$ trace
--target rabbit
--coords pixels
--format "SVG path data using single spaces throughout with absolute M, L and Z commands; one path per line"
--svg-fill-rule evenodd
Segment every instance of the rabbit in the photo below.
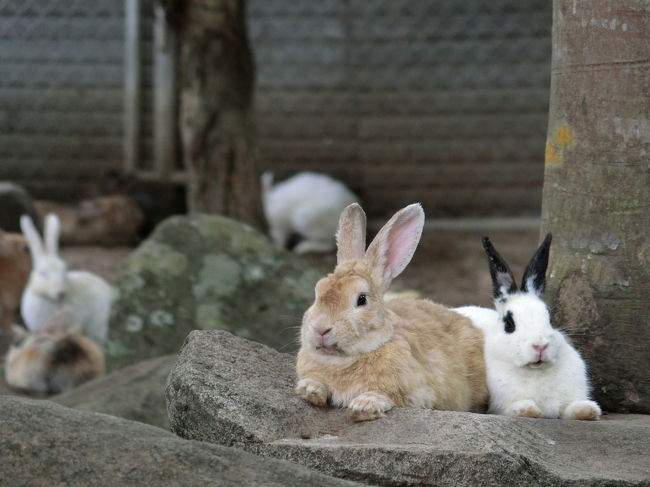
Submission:
M 58 217 L 53 214 L 48 214 L 45 219 L 45 242 L 43 243 L 31 219 L 27 215 L 22 216 L 20 222 L 23 233 L 27 239 L 32 258 L 33 268 L 21 302 L 21 313 L 28 330 L 37 331 L 45 320 L 56 311 L 62 308 L 71 309 L 73 327 L 65 331 L 77 332 L 94 340 L 97 344 L 102 345 L 106 339 L 109 315 L 114 293 L 113 288 L 100 277 L 92 273 L 84 271 L 67 271 L 66 264 L 58 255 L 58 240 L 60 224 Z
M 31 259 L 26 239 L 20 234 L 10 233 L 0 230 L 0 331 L 12 335 L 12 323 L 19 308 L 22 294 L 27 282 L 31 267 Z
M 144 214 L 134 199 L 127 195 L 121 194 L 116 194 L 81 200 L 77 205 L 69 205 L 47 201 L 36 201 L 35 205 L 39 214 L 44 219 L 47 213 L 54 213 L 59 217 L 61 224 L 60 242 L 66 244 L 129 245 L 137 241 L 139 237 L 139 230 L 144 221 Z
M 484 367 L 482 335 L 467 318 L 429 300 L 397 297 L 386 301 L 384 295 L 393 279 L 401 273 L 411 259 L 420 238 L 424 222 L 424 213 L 420 204 L 412 204 L 397 212 L 379 232 L 366 251 L 366 217 L 361 207 L 356 203 L 347 207 L 341 215 L 337 235 L 337 264 L 335 270 L 316 284 L 314 302 L 304 313 L 300 338 L 301 344 L 296 363 L 297 376 L 296 393 L 305 400 L 317 406 L 331 405 L 346 408 L 351 419 L 357 421 L 378 419 L 395 406 L 467 411 L 482 411 L 487 403 L 487 391 Z
M 298 236 L 299 240 L 292 250 L 297 254 L 334 252 L 336 246 L 334 237 L 339 215 L 343 209 L 351 203 L 358 202 L 358 198 L 342 183 L 326 175 L 310 172 L 301 172 L 280 183 L 273 185 L 273 173 L 267 172 L 261 176 L 262 198 L 264 213 L 268 223 L 270 236 L 276 245 L 281 248 L 287 248 L 293 236 Z
M 551 326 L 549 310 L 543 300 L 545 278 L 552 236 L 549 232 L 527 266 L 522 279 L 521 290 L 517 290 L 515 279 L 507 263 L 497 252 L 488 238 L 483 236 L 483 245 L 488 258 L 496 310 L 473 306 L 457 308 L 456 311 L 470 318 L 485 334 L 485 353 L 487 378 L 490 397 L 489 412 L 501 415 L 589 420 L 597 420 L 601 415 L 601 409 L 597 403 L 589 399 L 589 385 L 584 361 L 563 333 Z
M 37 332 L 26 332 L 11 345 L 7 354 L 5 364 L 5 379 L 8 385 L 16 389 L 36 393 L 45 393 L 52 394 L 66 391 L 103 374 L 105 368 L 103 352 L 93 340 L 78 334 L 65 332 L 71 318 L 70 310 L 62 309 L 50 316 Z

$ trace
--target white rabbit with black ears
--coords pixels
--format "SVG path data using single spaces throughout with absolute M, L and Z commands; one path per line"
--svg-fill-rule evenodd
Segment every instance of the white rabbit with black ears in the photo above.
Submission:
M 476 326 L 482 329 L 485 339 L 484 347 L 487 379 L 490 398 L 489 412 L 502 415 L 587 420 L 597 420 L 602 412 L 597 403 L 589 399 L 589 388 L 585 363 L 563 333 L 551 326 L 549 310 L 543 300 L 545 278 L 552 236 L 548 234 L 529 263 L 524 274 L 519 292 L 514 277 L 508 265 L 495 249 L 487 236 L 482 239 L 489 263 L 496 310 L 472 306 L 454 309 L 471 319 Z

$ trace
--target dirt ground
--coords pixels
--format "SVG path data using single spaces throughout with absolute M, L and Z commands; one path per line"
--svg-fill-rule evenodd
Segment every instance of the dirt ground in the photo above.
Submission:
M 528 225 L 524 228 L 514 229 L 454 230 L 435 228 L 426 229 L 413 259 L 402 275 L 394 281 L 391 290 L 414 289 L 437 302 L 450 306 L 474 304 L 491 306 L 491 284 L 486 259 L 480 241 L 481 235 L 489 235 L 495 246 L 510 265 L 516 277 L 520 278 L 524 268 L 537 247 L 539 231 L 534 225 Z M 115 281 L 120 266 L 133 249 L 128 247 L 105 248 L 94 246 L 64 247 L 61 252 L 70 269 L 83 269 L 97 273 L 111 282 Z M 323 269 L 325 273 L 331 271 L 335 264 L 335 255 L 312 255 L 304 257 L 306 261 Z M 3 357 L 9 345 L 9 339 L 3 336 L 0 340 L 0 357 Z M 0 393 L 13 393 L 6 387 L 3 372 L 0 378 Z
M 492 287 L 487 262 L 480 239 L 484 235 L 489 236 L 497 249 L 510 265 L 515 276 L 519 279 L 526 265 L 536 249 L 538 243 L 539 229 L 529 224 L 525 228 L 502 230 L 504 229 L 466 230 L 425 229 L 422 239 L 411 262 L 403 273 L 392 283 L 391 290 L 415 289 L 428 298 L 447 306 L 474 305 L 492 306 Z M 335 256 L 307 256 L 306 260 L 324 267 L 328 272 L 335 267 Z
M 538 243 L 539 231 L 534 225 L 528 225 L 524 228 L 512 229 L 454 230 L 435 228 L 427 228 L 411 262 L 402 275 L 393 282 L 392 290 L 413 289 L 436 301 L 449 306 L 475 304 L 491 306 L 491 285 L 486 258 L 480 240 L 481 235 L 488 235 L 497 249 L 510 265 L 515 275 L 519 280 L 528 261 L 532 256 Z M 97 273 L 111 282 L 115 281 L 120 265 L 132 250 L 129 246 L 108 248 L 92 246 L 62 248 L 62 254 L 70 269 L 84 269 Z M 335 267 L 335 255 L 304 255 L 306 261 L 328 272 Z

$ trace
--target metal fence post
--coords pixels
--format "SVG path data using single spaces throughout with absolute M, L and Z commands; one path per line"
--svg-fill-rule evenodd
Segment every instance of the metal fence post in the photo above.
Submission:
M 140 141 L 141 79 L 141 0 L 126 0 L 125 5 L 125 90 L 124 147 L 124 171 L 131 172 L 137 170 L 140 153 Z

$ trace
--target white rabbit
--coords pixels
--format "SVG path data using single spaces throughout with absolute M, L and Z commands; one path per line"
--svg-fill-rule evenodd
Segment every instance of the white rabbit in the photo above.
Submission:
M 551 237 L 549 233 L 529 263 L 524 273 L 520 292 L 518 291 L 512 272 L 505 261 L 497 252 L 487 237 L 483 237 L 483 245 L 487 254 L 492 279 L 496 310 L 472 306 L 458 308 L 454 310 L 471 319 L 484 333 L 486 369 L 490 401 L 489 412 L 503 415 L 587 420 L 596 420 L 602 413 L 597 403 L 589 399 L 589 388 L 585 363 L 564 334 L 551 326 L 549 310 L 543 300 Z
M 97 275 L 84 271 L 67 271 L 66 264 L 58 255 L 58 241 L 60 222 L 56 215 L 48 214 L 45 219 L 45 242 L 43 243 L 30 217 L 23 215 L 20 220 L 22 231 L 27 239 L 32 257 L 33 268 L 21 302 L 21 313 L 28 330 L 38 331 L 41 326 L 52 314 L 63 309 L 68 309 L 72 317 L 70 322 L 75 324 L 74 329 L 65 329 L 70 333 L 79 333 L 88 337 L 102 345 L 106 339 L 110 309 L 114 294 L 112 287 Z
M 262 201 L 271 237 L 278 247 L 287 248 L 291 237 L 296 235 L 301 239 L 293 249 L 294 252 L 301 254 L 313 252 L 332 252 L 336 249 L 335 238 L 339 215 L 349 204 L 358 202 L 358 198 L 342 183 L 326 175 L 310 172 L 302 172 L 280 183 L 273 185 L 273 173 L 267 172 L 261 176 Z

